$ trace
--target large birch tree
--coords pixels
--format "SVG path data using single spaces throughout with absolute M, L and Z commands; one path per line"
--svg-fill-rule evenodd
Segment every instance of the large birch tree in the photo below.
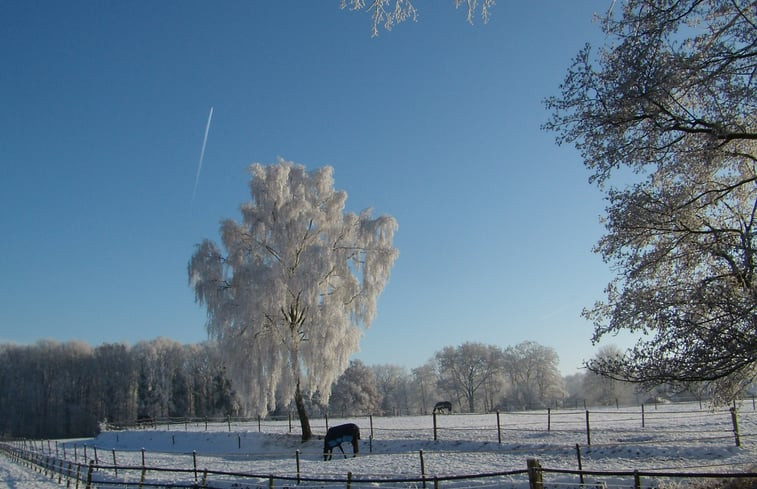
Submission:
M 242 221 L 224 220 L 221 224 L 221 246 L 207 239 L 199 245 L 188 266 L 189 279 L 199 303 L 207 308 L 209 334 L 218 340 L 226 354 L 235 388 L 247 401 L 248 409 L 262 415 L 280 405 L 294 401 L 300 419 L 303 442 L 312 436 L 305 402 L 317 391 L 322 402 L 328 402 L 331 386 L 346 368 L 350 357 L 358 348 L 363 329 L 368 327 L 376 316 L 377 299 L 385 286 L 398 253 L 392 244 L 397 220 L 387 215 L 372 219 L 370 209 L 357 214 L 345 211 L 346 192 L 334 189 L 333 169 L 329 166 L 307 172 L 304 166 L 281 160 L 271 166 L 251 165 L 250 193 L 252 200 L 241 207 Z

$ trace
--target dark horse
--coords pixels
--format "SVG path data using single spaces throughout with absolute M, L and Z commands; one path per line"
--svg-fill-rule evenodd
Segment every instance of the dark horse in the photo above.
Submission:
M 452 404 L 448 401 L 441 401 L 436 403 L 433 409 L 434 414 L 435 413 L 440 413 L 444 411 L 447 411 L 447 413 L 451 413 L 452 409 Z
M 332 455 L 332 448 L 339 447 L 346 459 L 346 455 L 341 445 L 342 443 L 351 442 L 353 449 L 353 457 L 357 455 L 359 450 L 358 443 L 360 436 L 359 428 L 356 424 L 350 423 L 336 426 L 329 428 L 324 440 L 324 460 L 330 460 Z

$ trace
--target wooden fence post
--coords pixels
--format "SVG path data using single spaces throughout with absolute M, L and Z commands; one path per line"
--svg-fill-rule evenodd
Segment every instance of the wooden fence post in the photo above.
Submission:
M 116 457 L 116 452 L 114 448 L 112 451 L 113 462 L 114 468 L 114 475 L 117 479 L 118 475 L 118 471 Z
M 352 471 L 348 472 L 347 481 L 347 489 L 351 489 L 352 479 Z
M 735 407 L 730 408 L 731 415 L 736 446 L 739 447 L 741 446 L 739 428 L 738 422 L 737 411 Z
M 194 474 L 195 482 L 197 482 L 197 465 L 196 450 L 193 450 L 192 454 L 193 456 L 193 460 Z
M 501 430 L 500 413 L 498 409 L 496 412 L 497 425 L 498 437 L 498 443 L 501 444 L 502 442 Z
M 92 487 L 92 475 L 94 463 L 94 460 L 90 460 L 87 476 L 87 479 L 86 488 L 89 489 Z
M 420 465 L 421 467 L 422 485 L 424 489 L 426 486 L 426 480 L 425 467 L 423 450 L 421 449 L 419 453 L 420 455 Z
M 645 407 L 643 403 L 641 405 L 641 410 L 642 428 L 645 428 Z
M 436 412 L 434 412 L 432 413 L 433 421 L 433 427 L 434 441 L 436 441 L 438 440 L 437 433 L 437 416 Z
M 297 480 L 297 484 L 300 484 L 301 480 L 300 459 L 300 450 L 298 449 L 295 454 L 296 454 L 296 460 Z
M 369 415 L 370 427 L 370 439 L 372 440 L 374 437 L 373 417 L 373 414 L 371 414 Z
M 586 425 L 587 445 L 591 446 L 590 425 L 590 415 L 588 410 L 586 410 Z
M 634 473 L 634 488 L 637 489 L 641 489 L 641 479 L 638 470 L 635 470 Z
M 582 461 L 581 456 L 580 445 L 576 443 L 576 450 L 578 466 L 579 474 L 580 478 L 580 482 L 583 487 L 584 484 L 584 475 L 582 469 Z
M 543 489 L 543 482 L 542 477 L 541 466 L 538 460 L 534 458 L 528 458 L 527 461 L 527 465 L 529 480 L 530 489 Z
M 548 420 L 547 427 L 547 431 L 550 432 L 551 430 L 551 408 L 548 408 L 547 410 Z

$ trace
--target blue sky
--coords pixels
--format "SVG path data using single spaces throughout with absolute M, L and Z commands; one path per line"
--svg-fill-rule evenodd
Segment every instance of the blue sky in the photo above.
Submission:
M 573 148 L 555 146 L 552 135 L 539 130 L 548 116 L 540 101 L 555 93 L 572 58 L 584 43 L 603 41 L 592 15 L 608 8 L 610 1 L 499 2 L 489 23 L 470 26 L 452 1 L 416 1 L 420 18 L 371 39 L 369 14 L 339 10 L 339 1 L 65 1 L 6 1 L 0 10 L 0 88 L 0 340 L 30 344 L 40 339 L 83 340 L 91 344 L 169 337 L 186 344 L 205 340 L 204 315 L 187 283 L 186 266 L 196 244 L 205 238 L 217 240 L 219 220 L 239 217 L 239 205 L 249 200 L 247 167 L 251 162 L 272 163 L 280 156 L 312 168 L 332 164 L 337 188 L 347 190 L 350 211 L 372 206 L 375 214 L 392 214 L 400 224 L 394 242 L 401 252 L 379 305 L 378 317 L 364 338 L 358 358 L 370 364 L 393 363 L 414 368 L 445 346 L 475 341 L 507 347 L 529 339 L 557 349 L 563 373 L 572 373 L 596 351 L 590 344 L 592 327 L 579 312 L 601 297 L 611 271 L 590 249 L 604 231 L 598 220 L 605 204 Z M 209 108 L 215 108 L 196 194 L 192 197 Z

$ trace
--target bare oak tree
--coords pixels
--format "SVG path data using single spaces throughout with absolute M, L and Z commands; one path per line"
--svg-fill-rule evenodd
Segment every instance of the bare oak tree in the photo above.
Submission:
M 579 149 L 593 181 L 607 192 L 606 234 L 595 248 L 618 274 L 606 288 L 606 298 L 583 313 L 595 323 L 594 342 L 623 329 L 640 335 L 636 346 L 619 358 L 602 358 L 588 363 L 591 370 L 614 378 L 648 384 L 708 382 L 719 402 L 733 398 L 757 374 L 757 287 L 755 281 L 755 212 L 757 208 L 757 3 L 750 0 L 629 0 L 617 3 L 601 22 L 607 41 L 595 54 L 589 45 L 578 54 L 561 87 L 561 94 L 546 101 L 553 114 L 545 127 L 556 132 L 559 143 L 572 143 Z M 618 169 L 631 169 L 635 175 L 624 172 L 617 178 Z

